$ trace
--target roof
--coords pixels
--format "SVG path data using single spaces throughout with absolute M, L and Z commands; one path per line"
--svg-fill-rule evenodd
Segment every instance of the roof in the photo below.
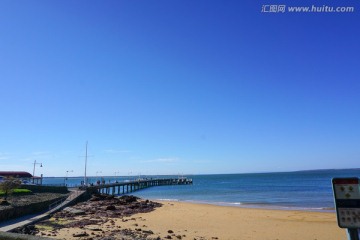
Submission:
M 7 177 L 24 178 L 30 178 L 33 176 L 30 173 L 22 171 L 0 171 L 0 176 Z

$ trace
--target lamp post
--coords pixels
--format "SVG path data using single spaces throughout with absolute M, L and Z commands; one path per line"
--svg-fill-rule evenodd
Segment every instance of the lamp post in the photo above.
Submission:
M 42 163 L 37 163 L 35 159 L 33 165 L 34 165 L 33 168 L 33 181 L 32 181 L 34 184 L 35 172 L 35 167 L 36 165 L 40 165 L 40 167 L 42 167 Z

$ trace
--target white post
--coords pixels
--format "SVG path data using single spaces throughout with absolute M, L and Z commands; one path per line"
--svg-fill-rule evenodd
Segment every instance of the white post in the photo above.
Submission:
M 36 160 L 34 160 L 34 162 L 33 166 L 34 164 L 33 169 L 33 179 L 32 183 L 34 183 L 35 171 Z

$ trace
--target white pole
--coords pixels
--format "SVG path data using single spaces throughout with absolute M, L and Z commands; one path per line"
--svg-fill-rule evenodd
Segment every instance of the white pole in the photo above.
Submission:
M 33 179 L 32 183 L 34 183 L 35 171 L 36 160 L 34 160 L 34 164 L 32 165 L 34 165 L 33 170 Z

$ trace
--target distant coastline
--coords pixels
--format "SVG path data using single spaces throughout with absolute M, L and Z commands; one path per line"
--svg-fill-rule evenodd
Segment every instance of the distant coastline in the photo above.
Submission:
M 229 175 L 248 174 L 263 174 L 284 173 L 291 173 L 300 172 L 298 173 L 305 172 L 312 172 L 333 171 L 347 171 L 351 170 L 360 171 L 360 168 L 343 168 L 335 169 L 331 168 L 329 169 L 315 169 L 303 170 L 283 171 L 276 171 L 262 172 L 258 172 L 228 173 L 206 173 L 200 174 L 202 173 L 196 174 L 183 174 L 184 176 L 205 175 Z M 167 177 L 169 176 L 174 177 L 174 176 L 178 176 L 180 175 L 172 174 L 153 174 L 151 175 L 141 175 L 144 176 Z M 130 177 L 135 178 L 133 177 L 138 177 L 138 175 L 127 176 L 123 175 L 118 176 L 112 175 L 103 175 L 100 177 L 108 178 L 121 177 L 125 177 L 129 178 Z M 47 176 L 43 178 L 63 178 L 67 176 L 65 176 Z M 85 176 L 81 175 L 79 176 L 69 176 L 66 178 L 82 178 Z M 86 177 L 92 178 L 99 177 L 97 176 L 90 175 Z

